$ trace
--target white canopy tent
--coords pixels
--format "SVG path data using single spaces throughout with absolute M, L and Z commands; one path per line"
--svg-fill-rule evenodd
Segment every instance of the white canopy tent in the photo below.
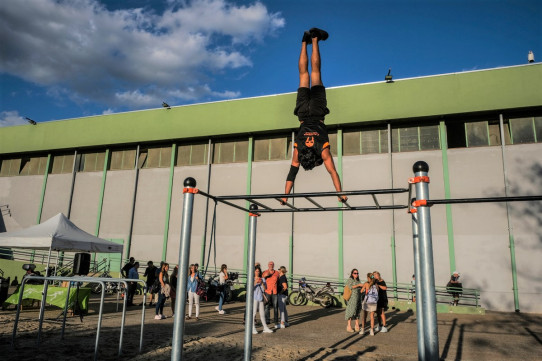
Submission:
M 107 240 L 96 237 L 80 229 L 63 214 L 60 213 L 43 223 L 20 230 L 11 232 L 0 233 L 0 247 L 19 248 L 25 248 L 54 251 L 81 252 L 122 253 L 123 246 Z

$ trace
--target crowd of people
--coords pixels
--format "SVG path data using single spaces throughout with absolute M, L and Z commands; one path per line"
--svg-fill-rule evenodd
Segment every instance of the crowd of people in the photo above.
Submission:
M 366 328 L 367 314 L 370 318 L 370 325 L 369 334 L 372 336 L 379 331 L 383 333 L 388 332 L 385 313 L 388 309 L 387 286 L 385 282 L 378 271 L 367 273 L 365 282 L 360 281 L 359 272 L 357 269 L 353 269 L 350 274 L 345 286 L 351 290 L 351 294 L 346 306 L 345 319 L 347 322 L 346 331 L 351 333 L 356 332 L 363 335 Z M 355 323 L 352 329 L 352 319 Z M 361 327 L 360 324 L 360 316 L 361 318 Z

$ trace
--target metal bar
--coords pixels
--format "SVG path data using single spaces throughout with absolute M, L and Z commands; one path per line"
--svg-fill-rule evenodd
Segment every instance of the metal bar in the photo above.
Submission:
M 44 281 L 44 286 L 42 296 L 42 301 L 40 306 L 39 319 L 38 336 L 37 341 L 38 346 L 40 342 L 41 331 L 43 322 L 44 314 L 44 310 L 45 306 L 48 287 L 48 282 L 45 278 Z M 48 276 L 49 265 L 50 261 L 51 253 L 52 250 L 50 246 L 50 248 L 48 254 L 47 264 L 45 272 L 45 276 Z
M 375 206 L 357 206 L 348 208 L 342 207 L 327 207 L 322 209 L 318 208 L 306 208 L 284 209 L 284 208 L 268 210 L 262 209 L 264 210 L 258 210 L 259 213 L 280 213 L 303 212 L 314 212 L 337 211 L 344 211 L 367 210 L 381 210 L 402 209 L 406 209 L 409 207 L 405 205 L 386 205 L 379 208 Z
M 294 205 L 287 202 L 286 202 L 283 204 L 293 210 L 297 211 L 299 209 L 294 206 Z M 282 199 L 278 198 L 273 198 L 278 201 L 282 204 Z M 294 200 L 295 202 L 295 199 Z
M 378 207 L 376 208 L 380 208 L 380 206 L 377 200 L 375 195 L 373 194 L 371 194 L 372 197 L 376 206 Z
M 394 189 L 387 189 L 365 190 L 352 191 L 332 192 L 295 193 L 287 194 L 269 194 L 247 195 L 218 196 L 211 196 L 200 190 L 198 193 L 212 198 L 218 201 L 229 200 L 247 200 L 248 198 L 253 199 L 268 199 L 295 198 L 318 197 L 326 197 L 346 195 L 346 196 L 361 195 L 384 194 L 406 193 L 409 190 L 405 188 L 398 188 Z
M 272 210 L 272 208 L 265 205 L 257 201 L 251 199 L 247 199 L 247 201 L 251 203 L 266 209 L 271 210 Z
M 538 195 L 534 196 L 527 196 L 497 197 L 475 198 L 446 199 L 431 200 L 427 200 L 427 205 L 429 206 L 439 204 L 453 204 L 476 203 L 485 203 L 502 202 L 525 201 L 537 201 L 542 200 L 542 195 Z
M 249 240 L 248 251 L 247 277 L 246 296 L 245 319 L 244 351 L 244 361 L 251 361 L 252 341 L 252 331 L 254 327 L 254 319 L 253 315 L 254 301 L 254 268 L 255 262 L 256 240 L 257 218 L 256 212 L 259 208 L 255 205 L 251 205 L 250 208 L 251 211 L 249 219 Z
M 515 251 L 515 242 L 514 238 L 512 222 L 511 221 L 509 204 L 506 202 L 507 226 L 508 226 L 509 240 L 510 257 L 512 276 L 515 311 L 519 312 L 520 308 L 519 303 L 519 297 L 517 277 L 517 271 Z M 500 114 L 499 119 L 501 138 L 501 151 L 503 172 L 503 176 L 505 196 L 509 196 L 508 189 L 509 191 L 508 180 L 508 172 L 506 160 L 505 148 L 504 125 L 504 119 L 502 114 Z
M 171 208 L 171 203 L 173 186 L 174 176 L 175 157 L 176 153 L 176 144 L 174 143 L 172 144 L 171 153 L 168 189 L 168 194 L 166 204 L 166 210 L 165 221 L 163 242 L 162 249 L 162 260 L 166 260 L 167 251 L 167 247 L 169 235 L 169 228 Z
M 311 200 L 313 199 L 309 197 L 305 197 L 306 199 L 307 200 L 319 208 L 323 209 L 325 207 L 323 207 L 319 204 L 313 200 Z
M 142 351 L 143 341 L 144 328 L 145 314 L 145 306 L 146 300 L 147 290 L 145 287 L 144 289 L 143 297 L 142 308 L 141 328 L 140 333 L 140 342 L 139 353 L 143 352 Z
M 438 333 L 437 320 L 434 269 L 431 227 L 430 207 L 426 206 L 421 206 L 417 208 L 418 222 L 420 277 L 417 281 L 420 285 L 422 290 L 421 299 L 417 297 L 417 302 L 423 302 L 423 308 L 422 313 L 416 317 L 423 316 L 424 360 L 439 361 L 439 355 Z M 429 198 L 429 188 L 427 182 L 420 182 L 415 184 L 416 196 L 416 200 L 425 200 Z M 424 161 L 419 161 L 414 164 L 413 169 L 416 177 L 423 177 L 428 175 L 429 166 Z
M 124 329 L 126 312 L 128 293 L 128 284 L 125 280 L 121 282 L 124 284 L 125 290 L 125 295 L 123 301 L 123 307 L 121 319 L 121 325 L 119 343 L 119 347 L 118 356 L 122 356 L 122 348 Z
M 66 300 L 64 310 L 62 327 L 61 334 L 61 339 L 63 340 L 64 338 L 65 326 L 68 309 L 70 295 L 71 285 L 72 287 L 72 282 L 68 282 L 68 287 Z
M 184 318 L 186 306 L 189 259 L 193 209 L 194 193 L 186 192 L 183 197 L 183 207 L 180 244 L 179 251 L 179 273 L 178 284 L 176 296 L 175 313 L 177 316 L 174 320 L 173 335 L 171 357 L 171 361 L 178 361 L 182 359 L 182 353 L 184 330 Z M 196 188 L 196 181 L 190 177 L 185 179 L 184 186 L 188 189 Z
M 421 272 L 420 257 L 418 222 L 416 213 L 411 213 L 412 221 L 413 245 L 415 280 L 416 304 L 416 316 L 418 348 L 418 360 L 425 360 L 425 346 L 423 334 L 424 326 L 423 308 L 422 295 L 424 291 L 421 285 L 421 280 L 423 276 Z

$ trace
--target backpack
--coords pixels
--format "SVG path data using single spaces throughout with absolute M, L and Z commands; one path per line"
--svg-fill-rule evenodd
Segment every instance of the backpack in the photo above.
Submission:
M 366 303 L 371 304 L 375 304 L 377 303 L 379 298 L 378 295 L 378 289 L 376 285 L 372 285 L 367 292 Z

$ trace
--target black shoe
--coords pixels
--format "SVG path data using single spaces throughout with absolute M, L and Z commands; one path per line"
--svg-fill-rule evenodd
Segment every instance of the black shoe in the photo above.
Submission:
M 309 31 L 312 38 L 318 38 L 319 41 L 325 41 L 328 37 L 329 36 L 327 32 L 321 29 L 315 28 L 313 28 Z
M 312 42 L 312 37 L 310 32 L 309 31 L 305 31 L 302 40 L 302 42 L 304 42 L 308 44 L 311 44 Z

